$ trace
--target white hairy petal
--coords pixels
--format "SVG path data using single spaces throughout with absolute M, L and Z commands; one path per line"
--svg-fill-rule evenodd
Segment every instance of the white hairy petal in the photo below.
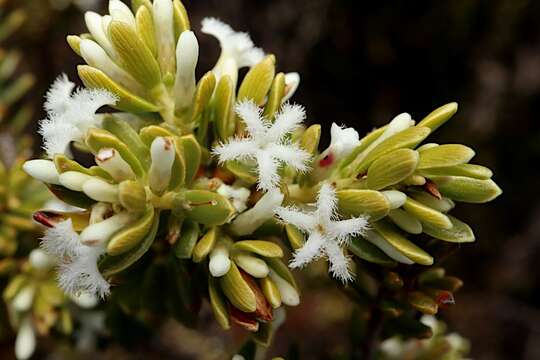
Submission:
M 286 103 L 281 108 L 275 118 L 275 121 L 267 132 L 267 138 L 269 142 L 280 143 L 286 135 L 298 129 L 306 117 L 304 108 L 297 104 L 292 104 Z
M 55 165 L 53 161 L 49 160 L 36 159 L 27 161 L 23 164 L 23 170 L 30 176 L 38 180 L 46 183 L 51 184 L 59 185 L 59 175 Z
M 294 253 L 293 258 L 289 264 L 291 268 L 300 268 L 306 265 L 316 259 L 320 257 L 323 253 L 323 245 L 329 240 L 318 232 L 312 232 L 309 236 L 305 244 Z
M 44 106 L 45 110 L 49 113 L 63 113 L 66 109 L 67 104 L 76 85 L 68 79 L 67 74 L 61 74 L 53 83 L 48 91 L 46 95 L 46 100 Z
M 333 242 L 329 242 L 325 244 L 325 252 L 328 258 L 330 265 L 329 270 L 333 277 L 334 277 L 345 283 L 352 280 L 353 277 L 349 269 L 349 259 L 345 256 L 341 247 L 337 243 Z
M 79 234 L 74 231 L 71 219 L 59 223 L 55 226 L 46 230 L 45 234 L 41 239 L 41 247 L 49 254 L 58 258 L 75 256 L 78 252 L 79 247 L 81 246 Z
M 220 144 L 213 148 L 213 154 L 218 156 L 220 162 L 222 163 L 227 161 L 236 160 L 244 160 L 252 158 L 256 155 L 257 145 L 253 140 L 238 138 L 239 139 L 232 138 L 228 143 L 224 144 Z
M 297 209 L 289 207 L 278 207 L 275 211 L 276 215 L 284 222 L 293 225 L 306 232 L 310 232 L 314 230 L 317 224 L 317 219 L 313 215 L 304 213 Z

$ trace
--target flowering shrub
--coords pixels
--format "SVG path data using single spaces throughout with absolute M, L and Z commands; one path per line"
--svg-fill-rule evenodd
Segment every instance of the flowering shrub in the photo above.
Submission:
M 40 124 L 46 158 L 27 161 L 22 168 L 31 176 L 43 182 L 58 199 L 78 209 L 71 211 L 38 211 L 33 218 L 48 228 L 42 239 L 42 249 L 58 263 L 59 286 L 69 295 L 88 293 L 119 304 L 128 312 L 151 311 L 193 325 L 203 297 L 210 302 L 217 322 L 226 330 L 235 322 L 249 331 L 257 342 L 268 346 L 284 307 L 300 304 L 300 289 L 289 268 L 301 268 L 318 259 L 328 260 L 329 273 L 352 299 L 367 306 L 373 319 L 383 318 L 389 336 L 401 329 L 412 336 L 429 337 L 432 331 L 417 320 L 417 311 L 434 315 L 440 305 L 453 303 L 453 294 L 461 285 L 461 280 L 446 275 L 443 269 L 429 267 L 435 263 L 439 242 L 464 243 L 476 240 L 469 225 L 449 214 L 457 202 L 486 203 L 501 194 L 488 168 L 470 163 L 476 153 L 465 145 L 425 143 L 426 138 L 457 113 L 457 103 L 441 106 L 417 122 L 406 112 L 362 138 L 354 129 L 332 124 L 330 147 L 319 149 L 321 125 L 304 125 L 307 110 L 291 101 L 301 79 L 297 73 L 277 73 L 275 57 L 254 46 L 248 34 L 237 32 L 215 18 L 205 18 L 201 31 L 218 39 L 222 52 L 214 68 L 196 80 L 199 46 L 185 9 L 179 0 L 133 0 L 131 8 L 118 0 L 110 0 L 108 16 L 87 11 L 85 17 L 88 33 L 67 38 L 69 45 L 86 62 L 77 69 L 85 88 L 78 88 L 62 74 L 50 88 L 45 105 L 48 116 Z M 155 283 L 165 284 L 156 300 Z M 239 79 L 239 69 L 249 67 L 247 74 Z M 83 154 L 91 154 L 94 161 L 85 163 Z

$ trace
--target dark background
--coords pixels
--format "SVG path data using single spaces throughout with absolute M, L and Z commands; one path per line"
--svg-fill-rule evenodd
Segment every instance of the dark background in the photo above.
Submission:
M 473 147 L 478 154 L 474 161 L 494 169 L 494 178 L 505 193 L 488 205 L 460 205 L 455 213 L 475 228 L 477 242 L 464 246 L 446 263 L 449 272 L 464 279 L 466 285 L 457 295 L 457 304 L 441 313 L 451 327 L 472 341 L 472 359 L 540 359 L 540 275 L 538 261 L 540 254 L 540 207 L 539 200 L 540 127 L 540 1 L 514 0 L 379 1 L 311 0 L 237 0 L 185 1 L 194 29 L 197 33 L 203 16 L 215 16 L 231 24 L 235 29 L 249 32 L 257 45 L 278 57 L 278 71 L 299 71 L 302 81 L 294 100 L 306 106 L 309 123 L 321 123 L 327 131 L 332 122 L 353 126 L 362 134 L 389 121 L 400 112 L 409 112 L 417 121 L 436 107 L 451 101 L 459 101 L 460 109 L 456 116 L 429 140 L 436 142 L 457 142 Z M 63 13 L 44 10 L 43 1 L 33 0 L 25 4 L 31 11 L 31 19 L 12 44 L 26 55 L 26 68 L 38 76 L 38 83 L 30 96 L 39 110 L 46 88 L 59 73 L 66 72 L 75 80 L 75 64 L 82 62 L 71 51 L 64 40 L 66 34 L 84 32 L 82 16 L 74 6 Z M 304 358 L 327 357 L 348 348 L 347 323 L 350 312 L 341 296 L 330 291 L 323 284 L 306 290 L 302 307 L 289 313 L 289 322 L 279 335 L 273 352 L 279 354 L 296 341 Z M 201 57 L 198 68 L 202 72 L 211 68 L 219 53 L 216 40 L 198 33 L 201 44 Z M 191 354 L 165 335 L 160 346 L 168 349 L 168 354 Z

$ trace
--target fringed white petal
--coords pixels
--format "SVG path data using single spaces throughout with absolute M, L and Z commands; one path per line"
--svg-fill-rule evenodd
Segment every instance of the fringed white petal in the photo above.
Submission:
M 218 156 L 219 162 L 222 163 L 233 160 L 245 160 L 256 157 L 255 156 L 257 148 L 257 144 L 253 141 L 249 139 L 241 138 L 232 138 L 228 143 L 224 144 L 220 144 L 214 147 L 213 151 L 212 151 L 214 155 Z
M 104 247 L 90 247 L 81 245 L 78 255 L 63 263 L 59 267 L 59 285 L 67 294 L 74 295 L 81 292 L 86 292 L 104 298 L 110 293 L 110 285 L 102 276 L 98 268 L 98 260 L 105 252 Z
M 275 121 L 267 133 L 268 141 L 275 142 L 281 142 L 286 135 L 298 129 L 306 117 L 304 108 L 301 105 L 285 103 L 281 108 L 275 118 Z
M 369 223 L 367 217 L 358 217 L 339 221 L 335 221 L 328 225 L 328 232 L 336 239 L 339 245 L 343 245 L 347 243 L 351 237 L 360 235 L 364 235 L 369 228 Z
M 278 173 L 279 162 L 267 153 L 263 151 L 259 151 L 256 156 L 258 175 L 259 173 L 259 180 L 257 185 L 259 189 L 266 191 L 279 187 L 280 177 Z
M 289 265 L 292 268 L 300 268 L 315 260 L 323 255 L 323 248 L 324 244 L 329 240 L 318 232 L 311 233 L 306 242 L 302 247 L 295 252 L 292 260 Z
M 271 144 L 267 146 L 267 151 L 270 155 L 272 157 L 292 167 L 296 170 L 300 172 L 305 172 L 310 168 L 307 164 L 311 157 L 311 155 L 302 149 L 298 146 L 294 144 L 289 145 L 275 144 Z
M 242 119 L 246 126 L 247 131 L 252 137 L 257 138 L 264 135 L 267 131 L 266 122 L 262 116 L 262 109 L 256 105 L 253 101 L 247 100 L 238 103 L 235 109 L 238 116 Z
M 348 259 L 343 252 L 342 248 L 338 244 L 334 242 L 327 242 L 325 245 L 325 252 L 328 258 L 329 264 L 329 271 L 334 278 L 338 279 L 344 283 L 345 283 L 354 279 L 349 269 L 350 264 Z
M 45 109 L 48 113 L 56 113 L 54 114 L 63 113 L 66 109 L 67 105 L 70 99 L 72 93 L 76 85 L 68 79 L 67 74 L 61 74 L 53 83 L 48 91 L 46 95 L 46 100 L 44 105 Z
M 71 257 L 78 255 L 80 246 L 81 246 L 79 234 L 74 230 L 71 219 L 59 223 L 54 227 L 47 229 L 44 235 L 41 239 L 41 247 L 49 254 L 58 258 Z
M 317 215 L 319 218 L 329 222 L 331 220 L 335 217 L 335 212 L 337 204 L 337 199 L 334 188 L 329 183 L 324 183 L 321 187 L 318 194 L 317 203 Z
M 100 120 L 95 114 L 98 109 L 106 105 L 113 105 L 117 102 L 117 97 L 104 89 L 78 89 L 72 94 L 74 84 L 70 82 L 65 75 L 61 75 L 53 84 L 47 95 L 47 99 L 45 107 L 48 112 L 48 117 L 40 122 L 40 128 L 39 133 L 44 137 L 44 148 L 50 158 L 59 153 L 65 153 L 70 142 L 76 140 L 82 140 L 83 135 L 89 128 L 99 126 Z
M 309 214 L 304 213 L 297 209 L 290 207 L 280 207 L 275 209 L 275 213 L 280 219 L 282 221 L 288 224 L 295 226 L 301 230 L 307 232 L 313 232 L 317 224 L 315 217 Z
M 204 18 L 202 22 L 202 32 L 213 36 L 218 39 L 222 48 L 222 54 L 225 54 L 234 58 L 239 68 L 244 67 L 250 67 L 261 61 L 264 56 L 264 52 L 260 49 L 255 47 L 248 33 L 236 32 L 227 24 L 215 18 Z

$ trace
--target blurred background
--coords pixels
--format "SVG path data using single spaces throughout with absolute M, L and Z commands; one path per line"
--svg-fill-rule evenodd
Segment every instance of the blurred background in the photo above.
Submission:
M 408 112 L 418 120 L 435 108 L 448 102 L 457 101 L 461 107 L 456 116 L 430 139 L 435 142 L 463 143 L 477 150 L 476 162 L 494 169 L 494 178 L 505 193 L 495 201 L 484 206 L 461 204 L 455 213 L 474 227 L 478 242 L 465 246 L 445 263 L 449 273 L 462 278 L 466 286 L 456 295 L 456 305 L 440 313 L 450 327 L 471 340 L 473 359 L 540 359 L 540 273 L 537 261 L 540 256 L 540 50 L 540 2 L 531 0 L 352 1 L 342 0 L 183 0 L 196 32 L 203 16 L 215 16 L 231 24 L 235 29 L 249 32 L 257 45 L 277 56 L 279 71 L 299 71 L 302 81 L 294 100 L 306 106 L 309 123 L 320 123 L 328 131 L 332 122 L 354 127 L 362 134 L 389 121 L 400 112 Z M 38 120 L 44 116 L 41 105 L 47 88 L 57 75 L 64 72 L 76 80 L 75 65 L 81 62 L 65 42 L 65 36 L 85 31 L 80 8 L 92 3 L 57 1 L 55 9 L 45 0 L 16 0 L 10 5 L 28 9 L 29 21 L 3 46 L 19 50 L 23 57 L 21 71 L 34 73 L 37 81 L 26 99 L 36 110 L 35 120 L 27 131 L 34 134 Z M 289 312 L 289 320 L 279 333 L 271 354 L 285 354 L 291 346 L 305 358 L 331 358 L 350 347 L 347 329 L 352 313 L 347 300 L 324 283 L 307 281 L 302 306 Z M 174 323 L 160 330 L 150 349 L 139 349 L 138 355 L 108 352 L 110 358 L 144 358 L 151 353 L 162 358 L 200 358 L 203 349 L 207 358 L 219 358 L 221 349 L 231 338 L 240 341 L 241 335 L 221 333 L 213 328 L 207 331 L 212 335 L 204 338 Z M 217 42 L 209 36 L 200 35 L 201 55 L 198 70 L 202 73 L 210 69 L 219 53 Z M 97 8 L 105 9 L 105 1 L 96 1 Z M 209 317 L 200 329 L 208 329 Z M 145 346 L 134 344 L 131 350 Z

